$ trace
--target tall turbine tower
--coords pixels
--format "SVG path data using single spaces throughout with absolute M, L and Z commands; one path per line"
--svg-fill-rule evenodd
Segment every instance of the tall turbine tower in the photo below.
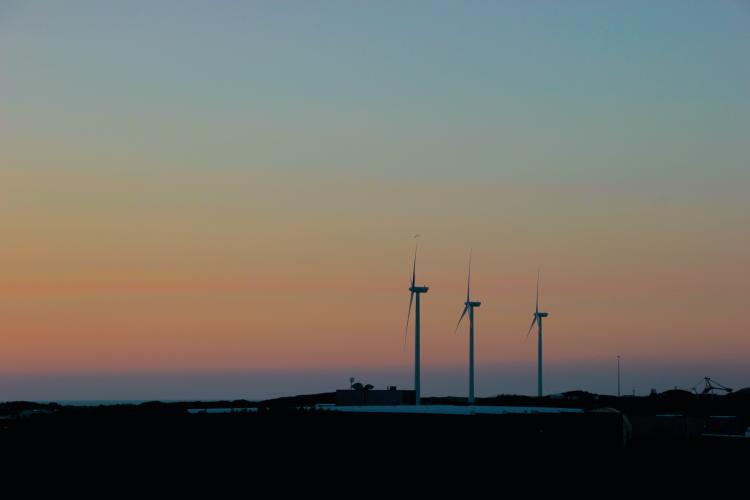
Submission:
M 470 331 L 469 340 L 469 395 L 468 400 L 469 404 L 473 404 L 475 400 L 474 379 L 475 370 L 474 367 L 474 308 L 480 306 L 481 302 L 475 301 L 471 301 L 470 294 L 471 266 L 471 251 L 470 253 L 467 286 L 467 292 L 465 306 L 456 326 L 456 332 L 468 310 L 469 316 Z
M 420 294 L 428 292 L 428 287 L 424 286 L 416 286 L 416 261 L 418 246 L 418 242 L 415 249 L 411 282 L 409 289 L 410 293 L 409 306 L 405 331 L 405 343 L 408 332 L 409 321 L 413 302 L 416 294 L 415 329 L 415 359 L 414 374 L 415 402 L 416 406 L 420 404 L 420 336 L 421 323 L 420 302 Z
M 543 385 L 542 362 L 542 319 L 548 316 L 548 313 L 539 311 L 539 288 L 540 276 L 538 272 L 536 296 L 536 305 L 535 310 L 530 328 L 527 334 L 527 339 L 535 324 L 538 323 L 538 396 L 540 399 L 543 395 Z

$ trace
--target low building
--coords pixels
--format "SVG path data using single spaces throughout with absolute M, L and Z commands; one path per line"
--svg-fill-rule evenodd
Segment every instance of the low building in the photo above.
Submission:
M 336 406 L 388 406 L 397 405 L 414 404 L 416 398 L 414 390 L 398 390 L 394 385 L 385 390 L 361 388 L 354 388 L 346 390 L 336 390 Z
M 574 408 L 495 406 L 440 405 L 424 405 L 416 406 L 411 403 L 395 408 L 391 405 L 379 405 L 375 404 L 359 405 L 339 405 L 324 408 L 328 410 L 350 413 L 385 414 L 405 414 L 438 415 L 523 415 L 584 414 L 583 409 Z M 401 391 L 408 392 L 414 393 L 414 391 Z

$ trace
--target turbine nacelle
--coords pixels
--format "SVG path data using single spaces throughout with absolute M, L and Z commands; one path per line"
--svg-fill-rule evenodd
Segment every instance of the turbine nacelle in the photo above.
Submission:
M 533 314 L 537 317 L 541 318 L 548 317 L 549 315 L 549 313 L 543 312 L 536 312 Z
M 470 307 L 479 307 L 481 304 L 481 302 L 477 301 L 466 301 L 465 304 L 465 306 Z
M 415 293 L 427 293 L 429 289 L 429 287 L 423 286 L 411 286 L 409 289 L 410 292 Z

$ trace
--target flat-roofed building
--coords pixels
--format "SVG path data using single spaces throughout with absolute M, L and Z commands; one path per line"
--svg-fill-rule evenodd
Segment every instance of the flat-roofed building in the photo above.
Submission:
M 414 404 L 415 400 L 415 390 L 398 390 L 395 386 L 391 386 L 387 390 L 365 389 L 336 390 L 336 406 L 385 406 Z

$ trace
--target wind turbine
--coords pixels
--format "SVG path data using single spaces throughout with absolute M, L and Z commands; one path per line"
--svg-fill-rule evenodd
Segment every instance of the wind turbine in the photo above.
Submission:
M 538 323 L 538 397 L 541 398 L 543 394 L 542 356 L 542 319 L 548 316 L 548 313 L 539 311 L 539 287 L 540 275 L 538 271 L 536 295 L 536 305 L 531 325 L 527 334 L 527 339 L 535 324 Z
M 418 246 L 418 241 L 415 250 L 411 283 L 409 288 L 410 294 L 409 306 L 405 330 L 405 344 L 408 333 L 408 327 L 413 303 L 416 295 L 415 320 L 415 355 L 414 374 L 415 402 L 416 406 L 420 404 L 420 332 L 421 324 L 420 301 L 420 295 L 427 292 L 429 288 L 425 286 L 416 286 L 416 262 Z
M 474 365 L 474 308 L 480 306 L 481 302 L 475 301 L 471 301 L 470 294 L 471 268 L 471 253 L 470 251 L 467 286 L 467 292 L 465 306 L 456 326 L 456 332 L 467 312 L 469 313 L 470 334 L 469 337 L 469 396 L 468 400 L 469 404 L 473 404 L 475 399 L 474 382 L 474 376 L 475 372 Z

